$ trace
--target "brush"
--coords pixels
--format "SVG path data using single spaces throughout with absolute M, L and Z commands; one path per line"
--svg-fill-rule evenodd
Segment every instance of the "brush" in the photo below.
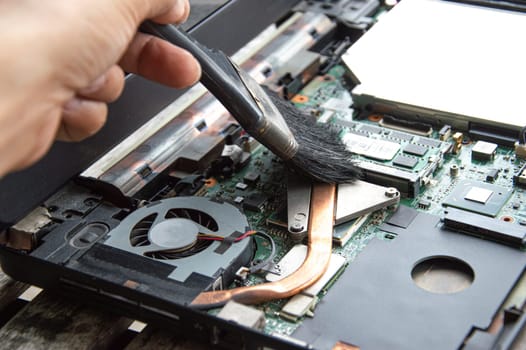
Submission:
M 296 170 L 318 181 L 329 183 L 344 183 L 353 181 L 359 175 L 359 171 L 351 159 L 352 155 L 341 142 L 337 134 L 327 125 L 317 123 L 314 117 L 296 108 L 293 104 L 267 89 L 263 88 L 247 73 L 241 69 L 219 50 L 210 49 L 199 43 L 175 25 L 162 25 L 147 21 L 141 25 L 140 30 L 165 40 L 190 52 L 200 63 L 202 70 L 201 82 L 226 108 L 245 130 L 249 134 Z

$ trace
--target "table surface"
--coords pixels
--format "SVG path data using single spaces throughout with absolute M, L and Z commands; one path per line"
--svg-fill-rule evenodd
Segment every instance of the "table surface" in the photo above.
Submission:
M 149 348 L 163 350 L 208 349 L 209 347 L 175 336 L 168 331 L 145 325 L 110 312 L 100 307 L 70 299 L 15 281 L 0 271 L 0 336 L 1 342 L 0 349 L 122 349 L 131 350 Z

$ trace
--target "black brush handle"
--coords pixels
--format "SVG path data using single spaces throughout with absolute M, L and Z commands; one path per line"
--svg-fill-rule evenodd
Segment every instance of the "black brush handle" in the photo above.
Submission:
M 262 112 L 254 98 L 240 77 L 237 69 L 226 55 L 222 52 L 218 50 L 213 50 L 202 45 L 192 38 L 182 30 L 173 25 L 162 25 L 150 21 L 146 21 L 141 25 L 140 30 L 163 39 L 190 52 L 200 63 L 202 70 L 201 82 L 225 107 L 238 121 L 247 131 L 251 129 L 254 130 L 260 126 L 264 117 Z

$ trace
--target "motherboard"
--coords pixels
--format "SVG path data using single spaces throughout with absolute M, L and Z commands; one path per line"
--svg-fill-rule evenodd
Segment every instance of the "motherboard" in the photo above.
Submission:
M 521 239 L 515 242 L 515 248 L 523 251 L 526 220 L 524 212 L 524 187 L 514 185 L 514 176 L 521 173 L 526 161 L 516 155 L 513 148 L 489 144 L 490 151 L 476 152 L 482 143 L 485 149 L 487 142 L 474 140 L 446 125 L 438 130 L 429 125 L 412 129 L 410 125 L 392 126 L 382 123 L 383 117 L 375 113 L 362 114 L 352 109 L 352 99 L 345 76 L 346 68 L 337 64 L 326 74 L 316 77 L 291 99 L 298 107 L 316 115 L 319 123 L 326 123 L 337 129 L 342 140 L 347 143 L 353 142 L 352 136 L 356 135 L 366 142 L 359 145 L 364 151 L 357 150 L 351 145 L 360 167 L 366 170 L 375 169 L 384 176 L 379 179 L 366 173 L 365 178 L 379 185 L 405 189 L 399 205 L 368 213 L 360 218 L 335 226 L 333 236 L 333 253 L 342 259 L 324 286 L 316 296 L 304 302 L 301 312 L 291 314 L 289 300 L 276 300 L 257 307 L 264 312 L 266 322 L 264 331 L 270 334 L 292 335 L 304 319 L 316 317 L 316 304 L 323 302 L 324 297 L 346 268 L 352 269 L 353 261 L 372 239 L 388 241 L 396 238 L 396 233 L 386 231 L 382 224 L 396 221 L 395 214 L 399 210 L 413 213 L 401 215 L 402 220 L 410 220 L 404 217 L 422 213 L 443 217 L 446 208 L 456 208 L 488 218 L 489 225 L 499 226 L 500 222 L 514 224 L 502 226 L 511 231 L 522 232 Z M 244 170 L 228 179 L 212 179 L 202 195 L 230 202 L 241 202 L 252 228 L 268 233 L 276 243 L 273 261 L 283 270 L 292 259 L 282 259 L 297 245 L 290 240 L 286 218 L 286 179 L 283 162 L 260 145 L 252 154 L 252 161 Z M 263 260 L 272 253 L 267 240 L 257 237 L 256 260 Z M 256 274 L 241 282 L 234 282 L 232 288 L 241 285 L 253 285 L 265 282 L 265 276 Z M 490 235 L 473 233 L 484 239 L 491 239 Z M 523 286 L 519 298 L 526 298 L 526 291 Z M 340 239 L 344 234 L 347 238 L 343 243 Z M 256 183 L 251 182 L 250 178 L 258 178 Z M 217 309 L 209 312 L 216 314 L 221 310 Z

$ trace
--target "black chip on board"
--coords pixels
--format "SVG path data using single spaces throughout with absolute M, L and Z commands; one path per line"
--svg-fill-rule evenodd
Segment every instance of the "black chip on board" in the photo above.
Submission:
M 360 129 L 361 132 L 366 132 L 372 134 L 380 134 L 382 131 L 382 129 L 378 127 L 374 126 L 367 125 L 363 125 Z
M 403 152 L 409 154 L 418 156 L 422 156 L 426 154 L 428 150 L 427 147 L 419 145 L 413 144 L 409 144 L 404 148 Z
M 418 144 L 433 147 L 437 147 L 441 145 L 441 142 L 437 140 L 429 138 L 424 137 L 420 137 L 417 141 Z
M 431 206 L 431 202 L 427 200 L 420 200 L 418 203 L 418 208 L 423 209 L 429 209 Z
M 414 138 L 412 135 L 400 132 L 395 131 L 391 131 L 391 132 L 389 135 L 390 138 L 393 138 L 398 139 L 404 141 L 410 141 Z
M 386 224 L 403 228 L 407 228 L 412 222 L 416 217 L 418 215 L 418 211 L 410 207 L 404 205 L 400 205 L 396 211 L 386 222 Z
M 413 169 L 419 161 L 415 158 L 410 157 L 402 155 L 398 155 L 393 161 L 393 164 L 399 166 Z
M 335 124 L 352 129 L 358 124 L 352 121 L 347 120 L 338 118 L 336 118 L 334 122 Z
M 249 185 L 254 185 L 259 181 L 260 177 L 261 176 L 257 173 L 253 172 L 248 172 L 244 177 L 243 179 L 244 183 L 248 184 Z
M 499 173 L 499 169 L 491 169 L 487 172 L 486 177 L 486 182 L 494 182 L 498 177 Z
M 254 194 L 250 196 L 245 198 L 244 199 L 243 204 L 243 208 L 250 211 L 255 212 L 261 212 L 263 207 L 263 206 L 267 200 L 267 198 L 261 195 L 257 194 Z

